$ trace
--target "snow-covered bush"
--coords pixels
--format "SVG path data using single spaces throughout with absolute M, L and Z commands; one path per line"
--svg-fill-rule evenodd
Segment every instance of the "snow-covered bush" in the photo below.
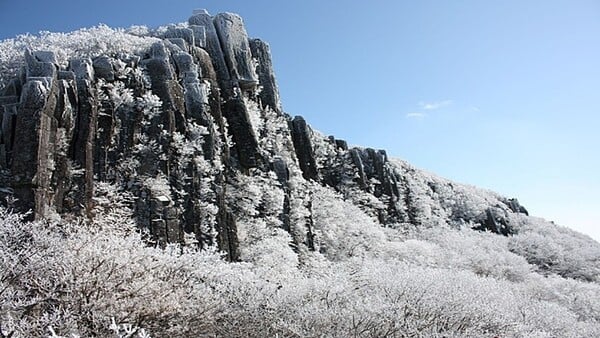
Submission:
M 542 273 L 554 273 L 565 277 L 600 282 L 600 244 L 587 236 L 564 227 L 558 226 L 540 219 L 528 218 L 527 222 L 522 225 L 518 234 L 512 237 L 509 243 L 509 247 L 511 251 L 524 257 L 530 263 L 536 266 Z
M 341 260 L 349 257 L 362 256 L 370 252 L 372 255 L 385 240 L 385 236 L 380 225 L 373 219 L 364 214 L 356 205 L 343 201 L 339 195 L 331 190 L 316 185 L 311 187 L 311 207 L 315 236 L 319 249 L 331 260 Z
M 493 238 L 485 234 L 469 236 L 468 232 L 454 231 L 443 238 L 444 230 L 407 235 L 418 238 L 406 239 L 406 249 L 395 257 L 391 254 L 402 243 L 401 235 L 391 243 L 383 239 L 375 253 L 365 246 L 361 255 L 339 256 L 337 261 L 319 259 L 319 253 L 312 253 L 299 268 L 272 269 L 272 259 L 285 252 L 281 246 L 268 244 L 269 236 L 260 245 L 265 252 L 262 260 L 258 249 L 253 263 L 227 263 L 213 252 L 170 246 L 163 249 L 148 246 L 134 229 L 123 231 L 128 226 L 127 213 L 122 211 L 115 216 L 89 224 L 24 222 L 21 216 L 0 208 L 0 329 L 4 337 L 61 337 L 90 336 L 123 337 L 127 332 L 142 337 L 186 336 L 203 337 L 225 336 L 256 337 L 276 336 L 307 337 L 401 337 L 420 336 L 471 337 L 494 336 L 523 337 L 597 337 L 600 333 L 600 285 L 555 276 L 544 277 L 533 272 L 519 271 L 523 278 L 510 278 L 503 272 L 504 256 L 511 257 L 503 241 L 489 249 Z M 112 188 L 103 187 L 97 205 L 100 210 L 111 200 L 128 205 Z M 421 248 L 413 251 L 413 256 L 426 255 L 427 259 L 405 259 L 409 248 Z M 496 270 L 491 268 L 494 255 L 499 256 L 500 264 Z M 124 226 L 108 226 L 102 222 L 117 222 L 120 216 Z M 116 212 L 115 208 L 98 211 L 98 216 Z M 338 221 L 334 224 L 337 229 L 352 229 Z M 325 198 L 328 208 L 338 208 Z M 485 264 L 474 259 L 482 254 Z M 461 255 L 466 255 L 462 261 L 452 262 Z
M 473 231 L 469 227 L 458 230 L 438 228 L 432 228 L 421 231 L 417 236 L 429 244 L 435 244 L 439 247 L 437 251 L 439 255 L 438 267 L 448 267 L 461 270 L 469 270 L 481 276 L 492 277 L 499 279 L 506 279 L 510 281 L 522 281 L 526 279 L 531 271 L 531 267 L 524 258 L 513 253 L 508 250 L 508 238 L 499 236 L 491 233 Z
M 104 25 L 90 28 L 85 28 L 68 33 L 41 32 L 37 35 L 21 35 L 13 39 L 0 40 L 0 88 L 4 87 L 8 81 L 16 75 L 20 67 L 24 65 L 24 60 L 23 56 L 26 49 L 35 50 L 51 51 L 55 52 L 61 65 L 66 67 L 69 58 L 94 57 L 119 53 L 141 53 L 159 39 L 133 34 L 124 29 L 114 29 Z

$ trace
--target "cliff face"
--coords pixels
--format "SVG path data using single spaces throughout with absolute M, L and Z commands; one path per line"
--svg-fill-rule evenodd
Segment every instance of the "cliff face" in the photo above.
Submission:
M 100 182 L 108 182 L 119 192 L 133 195 L 132 206 L 139 226 L 149 231 L 150 239 L 159 243 L 194 241 L 201 247 L 216 245 L 228 254 L 230 260 L 240 260 L 240 241 L 250 241 L 251 236 L 237 228 L 239 224 L 267 219 L 268 227 L 285 231 L 296 250 L 322 250 L 312 218 L 312 188 L 317 186 L 336 192 L 335 198 L 354 204 L 383 226 L 417 225 L 430 226 L 442 221 L 447 224 L 464 224 L 506 235 L 513 232 L 512 214 L 527 212 L 516 200 L 460 185 L 422 173 L 402 162 L 390 160 L 384 150 L 349 148 L 344 140 L 323 136 L 313 130 L 302 117 L 290 117 L 282 111 L 268 44 L 258 39 L 249 39 L 241 18 L 234 14 L 224 13 L 213 16 L 198 10 L 187 23 L 152 33 L 158 39 L 141 54 L 125 50 L 89 58 L 72 58 L 64 62 L 54 53 L 41 50 L 24 50 L 25 67 L 0 92 L 0 193 L 2 201 L 22 211 L 32 210 L 35 218 L 50 218 L 57 214 L 74 214 L 94 218 L 95 203 L 100 193 L 96 188 Z

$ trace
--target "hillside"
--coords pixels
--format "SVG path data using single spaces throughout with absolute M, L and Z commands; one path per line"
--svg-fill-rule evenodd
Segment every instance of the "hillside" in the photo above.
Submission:
M 228 12 L 213 16 L 197 10 L 187 22 L 151 30 L 144 27 L 113 29 L 103 26 L 72 32 L 22 36 L 0 43 L 0 216 L 0 298 L 0 337 L 69 336 L 159 337 L 164 336 L 296 336 L 358 337 L 452 336 L 592 337 L 600 335 L 600 244 L 590 238 L 530 215 L 516 199 L 445 180 L 387 156 L 384 150 L 348 146 L 344 140 L 318 133 L 301 116 L 291 117 L 282 109 L 268 44 L 249 37 L 239 16 Z

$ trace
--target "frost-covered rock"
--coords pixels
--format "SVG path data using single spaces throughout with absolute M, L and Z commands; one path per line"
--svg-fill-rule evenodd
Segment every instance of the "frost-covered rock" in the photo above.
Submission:
M 230 13 L 220 13 L 215 16 L 214 21 L 215 27 L 218 34 L 229 70 L 230 76 L 233 80 L 238 82 L 239 86 L 243 89 L 253 89 L 258 83 L 258 78 L 256 74 L 248 37 L 242 19 L 239 15 Z
M 221 85 L 226 85 L 230 79 L 229 71 L 225 59 L 220 40 L 215 27 L 212 16 L 205 12 L 199 12 L 190 17 L 188 21 L 191 29 L 194 31 L 194 35 L 197 42 L 196 46 L 201 47 L 207 51 L 210 56 L 217 78 Z
M 260 84 L 260 90 L 259 95 L 261 102 L 264 107 L 268 107 L 279 113 L 282 112 L 281 102 L 271 59 L 271 54 L 269 46 L 267 43 L 259 39 L 250 39 L 250 46 L 253 58 L 257 59 L 257 67 L 256 71 L 258 76 L 258 81 Z
M 321 135 L 300 116 L 291 119 L 282 109 L 268 44 L 258 39 L 249 39 L 240 16 L 228 13 L 213 16 L 199 10 L 184 24 L 167 26 L 155 32 L 160 38 L 149 37 L 149 30 L 115 31 L 102 27 L 59 37 L 51 34 L 15 45 L 0 44 L 11 57 L 11 66 L 22 65 L 18 72 L 11 68 L 2 73 L 3 87 L 0 92 L 0 172 L 6 172 L 9 178 L 3 191 L 11 191 L 20 210 L 33 210 L 36 217 L 46 217 L 54 213 L 70 213 L 94 218 L 95 187 L 108 182 L 135 196 L 134 208 L 139 226 L 148 230 L 152 240 L 163 245 L 169 242 L 184 243 L 192 236 L 200 247 L 218 246 L 233 261 L 257 251 L 251 240 L 280 245 L 286 236 L 297 252 L 333 250 L 337 245 L 328 241 L 326 225 L 314 193 L 319 186 L 330 202 L 337 198 L 356 207 L 369 222 L 387 227 L 418 226 L 467 226 L 506 235 L 519 232 L 518 218 L 527 212 L 516 200 L 453 183 L 422 172 L 403 162 L 389 159 L 385 151 L 368 148 L 349 148 L 346 141 Z M 277 232 L 277 239 L 252 238 L 247 232 L 251 228 L 262 233 Z M 46 45 L 54 41 L 62 50 L 37 50 L 30 47 Z M 96 44 L 86 43 L 91 32 L 99 36 Z M 19 47 L 20 59 L 13 57 Z

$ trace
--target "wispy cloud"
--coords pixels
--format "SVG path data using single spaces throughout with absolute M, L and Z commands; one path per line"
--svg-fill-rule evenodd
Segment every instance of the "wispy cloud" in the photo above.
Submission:
M 427 110 L 436 110 L 441 108 L 447 106 L 451 105 L 454 102 L 451 100 L 443 100 L 445 101 L 427 102 L 420 102 L 419 105 L 422 109 Z
M 420 112 L 410 112 L 405 115 L 406 118 L 410 118 L 417 119 L 423 118 L 427 116 L 427 114 Z

